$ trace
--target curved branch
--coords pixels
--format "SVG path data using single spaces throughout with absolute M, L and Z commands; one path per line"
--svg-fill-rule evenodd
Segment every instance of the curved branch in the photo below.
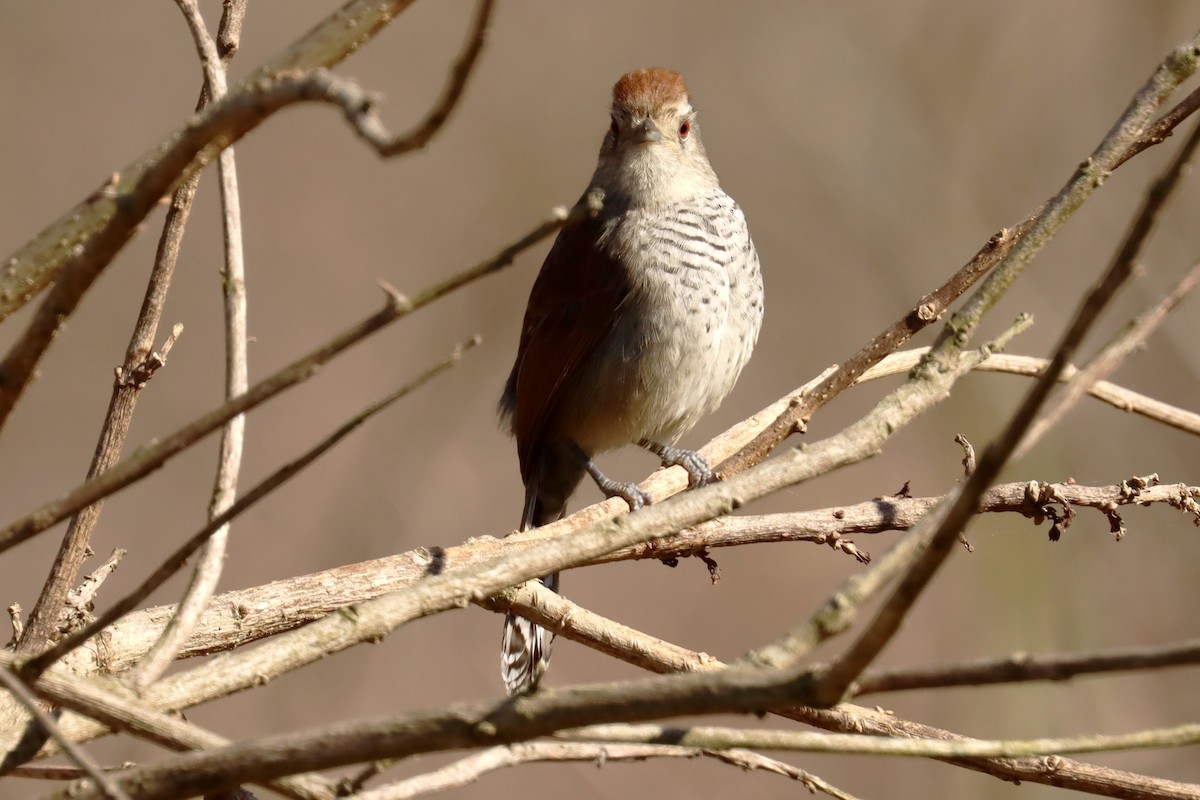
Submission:
M 429 117 L 410 134 L 392 136 L 373 111 L 373 100 L 351 81 L 334 78 L 322 70 L 302 75 L 273 73 L 243 85 L 222 101 L 212 105 L 142 160 L 113 175 L 109 182 L 8 260 L 8 269 L 0 273 L 0 300 L 15 301 L 6 311 L 15 310 L 51 279 L 61 264 L 61 273 L 20 340 L 9 351 L 0 366 L 0 429 L 5 424 L 46 349 L 98 276 L 137 231 L 140 224 L 164 195 L 278 110 L 299 102 L 319 101 L 339 105 L 358 132 L 384 158 L 407 153 L 427 142 L 442 127 L 461 92 L 479 53 L 490 16 L 491 0 L 483 0 L 472 38 L 454 70 L 449 89 Z M 378 28 L 390 19 L 388 2 L 370 4 Z M 374 32 L 369 25 L 344 44 L 355 47 Z M 347 24 L 348 13 L 336 17 L 336 26 Z M 322 63 L 315 55 L 300 61 Z M 344 11 L 365 5 L 354 1 Z M 6 308 L 0 302 L 0 320 Z
M 94 194 L 70 210 L 5 261 L 5 270 L 0 273 L 0 321 L 31 299 L 56 277 L 63 266 L 88 239 L 102 231 L 117 210 L 116 203 L 98 201 L 117 198 L 118 184 L 131 185 L 151 164 L 146 157 L 120 171 Z M 304 36 L 254 71 L 249 84 L 286 71 L 306 71 L 333 67 L 361 47 L 411 4 L 413 0 L 351 0 L 324 19 Z M 232 47 L 231 32 L 220 44 L 227 51 Z M 167 194 L 165 188 L 158 196 Z M 239 18 L 235 26 L 240 29 Z

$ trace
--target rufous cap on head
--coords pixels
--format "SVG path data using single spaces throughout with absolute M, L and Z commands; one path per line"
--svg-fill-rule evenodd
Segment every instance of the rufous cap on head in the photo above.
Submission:
M 630 72 L 622 76 L 613 87 L 613 101 L 614 109 L 618 107 L 647 114 L 671 106 L 675 106 L 687 102 L 688 92 L 682 75 L 674 71 L 662 68 L 650 68 Z

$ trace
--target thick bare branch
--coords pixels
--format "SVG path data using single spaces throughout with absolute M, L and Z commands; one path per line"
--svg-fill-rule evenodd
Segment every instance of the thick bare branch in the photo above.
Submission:
M 14 673 L 7 667 L 0 667 L 0 685 L 26 709 L 38 727 L 58 744 L 73 762 L 92 780 L 101 797 L 111 800 L 129 800 L 124 791 L 90 759 L 87 754 L 70 739 L 63 735 L 54 719 L 39 707 L 36 699 Z M 7 773 L 11 767 L 6 756 L 4 763 L 0 763 L 0 774 Z
M 304 454 L 277 470 L 250 490 L 244 497 L 213 517 L 200 531 L 193 535 L 131 593 L 110 606 L 106 611 L 82 629 L 73 633 L 22 665 L 21 672 L 27 679 L 35 677 L 72 650 L 81 645 L 133 609 L 185 565 L 188 558 L 216 532 L 225 528 L 230 521 L 309 465 L 369 419 L 400 399 L 408 395 L 457 362 L 466 350 L 478 343 L 476 338 L 459 346 L 446 358 L 404 386 L 360 412 Z
M 180 657 L 189 657 L 231 650 L 305 625 L 348 605 L 355 605 L 422 580 L 432 569 L 447 572 L 473 566 L 507 553 L 520 552 L 541 539 L 511 537 L 500 539 L 484 536 L 452 548 L 426 548 L 221 594 L 210 603 L 193 638 L 186 645 Z M 708 549 L 769 542 L 806 541 L 832 546 L 849 534 L 869 534 L 909 528 L 942 499 L 937 497 L 907 498 L 887 497 L 856 504 L 802 512 L 730 517 L 714 520 L 649 544 L 625 548 L 580 564 L 585 566 L 621 560 L 683 558 Z M 1200 519 L 1200 488 L 1180 484 L 1151 486 L 1133 493 L 1124 485 L 1095 486 L 1017 482 L 994 487 L 984 496 L 980 511 L 1018 513 L 1038 521 L 1048 518 L 1047 506 L 1058 504 L 1092 508 L 1104 515 L 1107 530 L 1121 523 L 1116 510 L 1124 506 L 1169 505 Z M 70 661 L 72 672 L 122 672 L 141 657 L 173 612 L 169 605 L 131 613 L 106 631 L 103 648 L 87 648 L 74 652 Z M 510 602 L 519 604 L 519 595 L 506 595 L 484 601 L 488 608 L 507 609 Z M 561 531 L 551 539 L 574 535 L 572 531 Z
M 718 670 L 726 665 L 705 653 L 693 652 L 594 614 L 533 581 L 512 592 L 513 608 L 564 637 L 612 655 L 628 663 L 659 673 Z M 950 759 L 951 763 L 1009 781 L 1039 783 L 1108 796 L 1146 800 L 1165 798 L 1189 798 L 1196 787 L 1054 756 L 1051 760 L 1040 758 L 1000 759 L 982 758 Z M 796 704 L 773 710 L 776 714 L 834 732 L 890 737 L 961 741 L 966 738 L 938 728 L 906 720 L 893 713 L 843 703 L 832 709 L 820 710 Z
M 86 717 L 88 729 L 100 728 L 126 733 L 176 751 L 226 746 L 230 740 L 184 720 L 178 715 L 153 706 L 134 695 L 128 688 L 107 677 L 88 678 L 52 669 L 37 680 L 33 688 L 42 699 Z M 272 788 L 296 800 L 330 800 L 336 793 L 329 779 L 313 775 L 295 775 L 272 784 Z M 78 735 L 80 718 L 68 714 L 60 722 L 60 726 Z M 0 670 L 9 671 L 15 666 L 16 659 L 9 653 L 0 651 Z M 38 756 L 52 755 L 56 750 L 48 746 Z

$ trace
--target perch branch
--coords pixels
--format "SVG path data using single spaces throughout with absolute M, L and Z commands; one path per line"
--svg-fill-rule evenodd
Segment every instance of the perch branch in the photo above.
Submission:
M 273 677 L 363 641 L 374 641 L 407 621 L 461 605 L 529 579 L 629 545 L 648 540 L 717 515 L 776 490 L 874 454 L 888 436 L 944 397 L 953 381 L 987 353 L 964 354 L 958 368 L 952 373 L 931 373 L 915 378 L 882 401 L 870 414 L 844 431 L 801 451 L 796 451 L 725 482 L 711 485 L 613 521 L 596 525 L 565 540 L 540 542 L 524 551 L 489 560 L 470 568 L 428 576 L 419 585 L 363 603 L 286 634 L 250 652 L 238 651 L 220 660 L 220 694 L 259 685 Z M 147 690 L 147 700 L 172 696 L 177 704 L 182 691 L 203 694 L 218 689 L 208 676 L 195 685 L 195 670 L 170 676 Z M 782 692 L 789 681 L 773 686 L 762 669 L 731 670 L 733 686 L 748 681 L 756 686 L 746 694 L 734 691 L 738 701 L 761 706 L 759 691 Z M 684 704 L 709 702 L 725 693 L 706 690 L 693 697 L 685 676 L 673 676 L 686 684 L 672 689 L 690 698 Z M 1018 322 L 1007 336 L 1021 330 L 1024 323 Z M 256 776 L 241 775 L 239 780 L 258 780 Z M 770 689 L 757 685 L 765 680 Z M 262 780 L 278 776 L 263 774 Z
M 537 540 L 479 537 L 463 545 L 449 548 L 426 548 L 219 595 L 210 603 L 193 638 L 187 643 L 181 657 L 205 655 L 231 650 L 310 623 L 346 606 L 356 604 L 415 583 L 433 573 L 454 571 L 532 546 Z M 942 499 L 937 497 L 915 498 L 888 497 L 851 505 L 801 512 L 716 519 L 649 544 L 625 548 L 580 564 L 586 566 L 620 560 L 682 558 L 705 549 L 783 541 L 811 541 L 830 545 L 848 534 L 866 534 L 910 528 Z M 1134 493 L 1121 485 L 1100 486 L 1015 482 L 991 488 L 982 499 L 981 511 L 1019 513 L 1037 521 L 1047 518 L 1046 505 L 1065 504 L 1075 508 L 1090 507 L 1104 514 L 1110 525 L 1121 525 L 1116 509 L 1128 505 L 1166 504 L 1190 514 L 1194 521 L 1200 518 L 1200 488 L 1180 484 L 1151 486 Z M 70 665 L 73 672 L 123 671 L 140 658 L 173 611 L 168 605 L 137 611 L 105 631 L 102 644 L 74 651 Z M 519 594 L 481 600 L 486 607 L 507 609 L 502 600 L 520 604 Z

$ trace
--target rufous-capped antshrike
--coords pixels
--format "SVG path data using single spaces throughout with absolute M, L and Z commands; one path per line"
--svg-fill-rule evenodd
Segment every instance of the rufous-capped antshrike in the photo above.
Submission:
M 712 480 L 712 471 L 698 454 L 673 446 L 680 436 L 719 405 L 731 390 L 755 346 L 763 315 L 763 290 L 758 257 L 741 210 L 720 186 L 703 146 L 694 110 L 681 74 L 658 68 L 627 73 L 614 85 L 610 127 L 602 141 L 597 168 L 581 203 L 602 203 L 598 215 L 575 215 L 560 232 L 530 293 L 516 360 L 499 405 L 516 439 L 525 497 L 521 531 L 552 522 L 563 516 L 568 499 L 587 472 L 607 496 L 621 496 L 634 511 L 650 500 L 636 485 L 606 478 L 592 459 L 598 453 L 634 442 L 661 457 L 663 464 L 684 466 L 694 487 Z M 502 674 L 510 695 L 535 689 L 549 660 L 553 634 L 523 618 L 509 615 L 503 630 Z M 558 574 L 541 579 L 550 589 L 558 590 Z

